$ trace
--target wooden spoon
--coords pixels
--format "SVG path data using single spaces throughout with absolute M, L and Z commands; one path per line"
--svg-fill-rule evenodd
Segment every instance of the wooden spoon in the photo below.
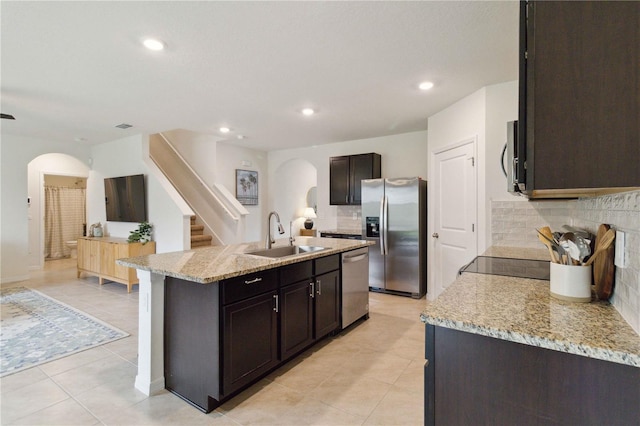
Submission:
M 597 243 L 596 249 L 592 256 L 584 263 L 585 267 L 591 265 L 595 260 L 602 252 L 606 251 L 615 239 L 615 232 L 613 229 L 609 229 L 603 236 L 603 238 Z
M 553 241 L 545 237 L 545 235 L 540 231 L 542 230 L 537 230 L 538 232 L 538 237 L 541 242 L 548 248 L 551 258 L 552 263 L 559 263 L 558 258 L 557 258 L 555 253 L 553 250 L 551 241 Z

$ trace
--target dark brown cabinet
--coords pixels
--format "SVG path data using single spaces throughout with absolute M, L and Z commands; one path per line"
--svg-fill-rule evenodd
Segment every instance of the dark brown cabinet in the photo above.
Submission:
M 242 276 L 222 281 L 221 286 L 222 312 L 222 394 L 227 396 L 267 372 L 279 363 L 278 352 L 278 278 L 276 270 L 269 270 L 254 274 Z
M 521 4 L 519 138 L 526 141 L 526 182 L 528 195 L 558 192 L 575 189 L 578 196 L 581 192 L 589 195 L 588 189 L 627 188 L 640 187 L 640 86 L 640 2 L 574 1 L 531 1 Z
M 425 365 L 425 425 L 453 425 L 464 424 L 509 425 L 624 425 L 638 424 L 640 417 L 640 368 L 528 345 L 427 324 L 425 332 L 425 356 L 428 361 Z
M 361 180 L 366 179 L 381 178 L 381 155 L 374 153 L 368 153 L 348 156 L 330 157 L 330 205 L 361 205 Z
M 334 271 L 320 275 L 315 278 L 315 338 L 319 339 L 334 331 L 338 328 L 340 320 L 339 281 L 339 271 Z
M 166 388 L 207 413 L 220 404 L 310 346 L 323 337 L 339 329 L 340 321 L 340 254 L 335 254 L 207 284 L 202 284 L 171 277 L 165 278 L 165 372 Z
M 271 292 L 228 305 L 223 307 L 223 361 L 222 365 L 223 377 L 222 394 L 227 395 L 250 383 L 279 364 L 278 353 L 277 302 L 277 292 Z

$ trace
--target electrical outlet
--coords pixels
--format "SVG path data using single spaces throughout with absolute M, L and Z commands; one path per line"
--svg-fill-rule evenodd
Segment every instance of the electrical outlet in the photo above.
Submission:
M 353 220 L 357 220 L 358 218 L 358 216 L 356 212 L 353 212 L 352 217 Z
M 625 268 L 625 232 L 617 230 L 616 232 L 615 245 L 615 258 L 614 262 L 615 266 L 621 268 Z

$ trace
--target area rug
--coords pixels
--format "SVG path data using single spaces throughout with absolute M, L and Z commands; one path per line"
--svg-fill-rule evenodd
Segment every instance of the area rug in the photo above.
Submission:
M 0 289 L 1 310 L 0 333 L 0 378 L 4 376 L 110 342 L 129 336 L 129 334 L 74 308 L 34 290 L 23 287 Z

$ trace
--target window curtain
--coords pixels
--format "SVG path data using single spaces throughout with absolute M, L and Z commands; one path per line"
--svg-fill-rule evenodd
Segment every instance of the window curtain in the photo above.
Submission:
M 44 224 L 45 240 L 44 255 L 45 259 L 56 259 L 70 256 L 70 251 L 65 244 L 66 241 L 75 240 L 83 235 L 83 226 L 86 222 L 86 189 L 45 186 L 45 205 Z

